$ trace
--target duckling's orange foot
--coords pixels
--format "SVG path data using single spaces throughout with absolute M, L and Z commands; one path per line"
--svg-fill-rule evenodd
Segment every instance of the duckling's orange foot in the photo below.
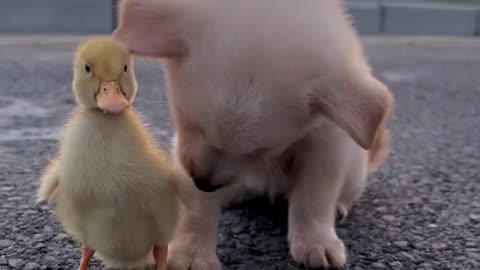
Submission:
M 155 261 L 157 265 L 157 270 L 167 270 L 167 260 L 168 250 L 168 246 L 154 246 L 153 249 L 153 254 Z
M 95 252 L 95 251 L 91 249 L 84 245 L 82 247 L 82 253 L 81 262 L 78 270 L 88 270 L 88 267 L 89 263 L 93 257 Z

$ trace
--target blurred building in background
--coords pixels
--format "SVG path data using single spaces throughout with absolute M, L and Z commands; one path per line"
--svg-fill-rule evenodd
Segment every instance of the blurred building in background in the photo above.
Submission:
M 412 35 L 416 34 L 429 35 L 456 35 L 471 36 L 480 34 L 480 0 L 345 0 L 355 26 L 363 34 L 399 34 Z M 116 6 L 119 0 L 2 0 L 0 4 L 0 33 L 61 33 L 68 34 L 91 33 L 110 33 L 116 25 Z M 323 1 L 334 1 L 332 0 L 319 0 Z

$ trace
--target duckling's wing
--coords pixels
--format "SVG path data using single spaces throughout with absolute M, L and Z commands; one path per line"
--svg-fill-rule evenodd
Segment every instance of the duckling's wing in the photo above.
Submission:
M 168 243 L 172 239 L 178 222 L 180 209 L 178 200 L 175 193 L 166 190 L 153 194 L 147 198 L 143 198 L 146 207 L 143 209 L 145 215 L 152 224 L 149 228 L 153 228 L 151 239 L 154 239 L 156 245 L 163 245 Z

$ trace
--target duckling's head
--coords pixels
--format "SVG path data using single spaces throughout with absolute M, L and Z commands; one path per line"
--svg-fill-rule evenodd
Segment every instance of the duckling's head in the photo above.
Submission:
M 84 107 L 93 109 L 97 108 L 105 112 L 112 113 L 121 113 L 132 103 L 137 90 L 137 86 L 133 66 L 133 59 L 128 50 L 121 42 L 109 38 L 97 37 L 88 39 L 82 42 L 77 49 L 74 61 L 74 67 L 73 90 L 78 104 Z

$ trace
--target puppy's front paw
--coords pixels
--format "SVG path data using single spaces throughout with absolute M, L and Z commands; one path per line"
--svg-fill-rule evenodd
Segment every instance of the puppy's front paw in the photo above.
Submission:
M 295 261 L 308 267 L 316 268 L 321 267 L 343 268 L 346 263 L 346 251 L 343 242 L 334 234 L 325 233 L 315 236 L 315 233 L 310 234 L 306 233 L 292 234 L 290 238 L 290 253 Z
M 168 262 L 168 269 L 171 270 L 221 270 L 222 266 L 216 254 L 215 253 L 211 254 L 200 247 L 193 245 L 176 248 L 169 251 Z

